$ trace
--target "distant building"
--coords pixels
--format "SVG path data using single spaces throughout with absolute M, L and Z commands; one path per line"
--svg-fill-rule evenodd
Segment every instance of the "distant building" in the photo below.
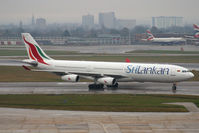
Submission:
M 43 18 L 40 18 L 36 19 L 36 26 L 39 27 L 45 27 L 46 25 L 46 20 Z
M 116 25 L 116 21 L 115 14 L 114 12 L 108 12 L 106 13 L 99 13 L 99 23 L 100 27 L 106 27 L 104 28 L 114 29 Z
M 124 28 L 133 29 L 136 25 L 136 20 L 134 19 L 118 19 L 117 22 L 117 28 L 120 29 Z
M 85 28 L 90 29 L 94 27 L 94 16 L 92 15 L 84 15 L 86 16 L 82 16 L 82 26 Z
M 154 26 L 158 28 L 163 28 L 165 29 L 169 27 L 178 26 L 180 27 L 183 26 L 183 17 L 171 16 L 160 16 L 158 17 L 152 17 L 152 26 Z
M 32 26 L 36 25 L 35 24 L 35 19 L 33 14 L 32 16 Z
M 23 24 L 21 20 L 19 23 L 19 28 L 23 28 Z

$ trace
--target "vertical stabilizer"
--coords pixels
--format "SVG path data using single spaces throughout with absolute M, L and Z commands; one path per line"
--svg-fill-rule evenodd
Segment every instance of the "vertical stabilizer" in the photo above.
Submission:
M 150 30 L 145 31 L 147 32 L 147 37 L 148 35 L 147 41 L 150 41 L 154 39 L 154 37 L 152 33 L 151 34 Z
M 195 24 L 193 24 L 194 29 L 195 33 L 194 36 L 195 38 L 199 38 L 199 26 Z
M 22 33 L 22 38 L 26 47 L 29 58 L 29 59 L 34 60 L 40 62 L 38 63 L 46 64 L 45 61 L 46 60 L 52 60 L 52 58 L 51 58 L 47 55 L 45 53 L 40 47 L 36 41 L 34 39 L 29 33 Z

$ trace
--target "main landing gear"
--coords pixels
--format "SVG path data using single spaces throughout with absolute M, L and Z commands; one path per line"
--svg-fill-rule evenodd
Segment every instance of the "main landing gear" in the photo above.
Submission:
M 175 94 L 177 88 L 177 84 L 175 83 L 173 83 L 172 90 Z
M 107 88 L 116 89 L 118 88 L 119 84 L 117 83 L 114 84 L 116 85 L 107 85 Z
M 89 91 L 96 90 L 104 91 L 104 85 L 102 84 L 91 84 L 87 87 L 89 87 Z
M 89 90 L 90 91 L 94 90 L 95 91 L 104 91 L 104 84 L 91 84 L 88 86 Z M 107 85 L 107 88 L 113 89 L 117 89 L 118 87 L 118 83 L 114 84 L 116 85 Z

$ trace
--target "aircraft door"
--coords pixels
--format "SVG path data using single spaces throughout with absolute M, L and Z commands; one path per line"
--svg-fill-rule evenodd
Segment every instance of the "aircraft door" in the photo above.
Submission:
M 173 68 L 171 70 L 170 76 L 176 76 L 176 70 L 177 69 Z

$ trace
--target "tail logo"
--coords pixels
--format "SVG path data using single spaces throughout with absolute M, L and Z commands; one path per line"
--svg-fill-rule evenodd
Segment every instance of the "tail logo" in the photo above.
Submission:
M 147 31 L 148 38 L 146 39 L 149 41 L 153 39 L 154 37 L 152 33 L 148 30 Z
M 199 38 L 199 26 L 195 24 L 193 24 L 194 29 L 196 32 L 194 36 L 195 38 Z
M 195 23 L 193 26 L 195 31 L 199 32 L 199 25 L 198 27 Z
M 43 58 L 48 59 L 50 59 L 44 55 L 41 49 L 37 46 L 27 41 L 23 35 L 23 39 L 25 43 L 29 45 L 29 51 L 28 52 L 31 59 L 36 60 L 40 63 L 47 65 L 50 65 L 48 64 L 45 62 L 44 62 Z
M 199 32 L 195 33 L 194 37 L 197 38 L 199 38 Z

